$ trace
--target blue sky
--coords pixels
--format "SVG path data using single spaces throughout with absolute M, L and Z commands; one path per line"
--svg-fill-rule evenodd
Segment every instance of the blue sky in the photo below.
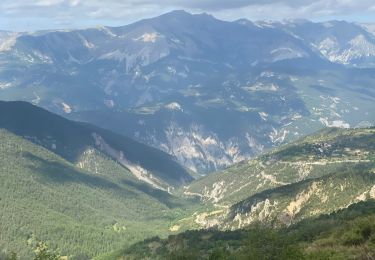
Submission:
M 156 1 L 146 0 L 31 0 L 0 0 L 0 29 L 14 31 L 31 31 L 49 29 L 62 29 L 94 27 L 99 25 L 118 26 L 128 24 L 143 18 L 153 17 L 177 9 L 183 9 L 189 12 L 196 13 L 207 12 L 220 19 L 229 20 L 235 20 L 241 18 L 246 18 L 252 20 L 276 20 L 302 18 L 318 21 L 330 20 L 335 19 L 371 23 L 375 23 L 375 0 L 318 0 L 314 1 L 298 0 L 160 0 Z

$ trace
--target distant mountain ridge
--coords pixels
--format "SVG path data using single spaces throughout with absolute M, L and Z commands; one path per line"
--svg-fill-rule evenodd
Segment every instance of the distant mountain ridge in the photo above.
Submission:
M 50 31 L 17 34 L 8 32 L 0 33 L 0 100 L 25 100 L 73 119 L 92 123 L 130 137 L 174 155 L 185 167 L 202 174 L 221 169 L 283 143 L 328 126 L 345 127 L 368 126 L 375 124 L 375 117 L 370 111 L 375 109 L 374 73 L 375 37 L 360 25 L 341 21 L 315 23 L 303 20 L 279 22 L 254 22 L 243 20 L 231 22 L 221 21 L 207 14 L 192 15 L 183 11 L 176 11 L 157 17 L 144 20 L 123 27 L 101 27 L 82 30 Z

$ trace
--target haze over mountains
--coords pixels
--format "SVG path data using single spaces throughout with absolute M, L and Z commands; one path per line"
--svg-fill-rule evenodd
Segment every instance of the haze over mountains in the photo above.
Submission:
M 101 27 L 83 30 L 47 31 L 28 33 L 2 32 L 0 50 L 0 98 L 4 100 L 25 100 L 71 118 L 96 124 L 160 149 L 178 158 L 179 162 L 189 169 L 202 174 L 226 167 L 275 146 L 327 126 L 350 127 L 374 125 L 374 105 L 375 37 L 371 30 L 357 24 L 340 21 L 315 23 L 304 20 L 293 20 L 282 22 L 252 22 L 244 19 L 232 22 L 220 21 L 207 14 L 192 15 L 183 11 L 175 11 L 158 17 L 141 21 L 122 27 Z

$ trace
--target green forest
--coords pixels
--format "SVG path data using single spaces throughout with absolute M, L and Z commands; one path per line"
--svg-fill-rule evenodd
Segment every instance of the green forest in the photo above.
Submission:
M 277 259 L 375 259 L 375 200 L 371 200 L 352 205 L 346 209 L 340 210 L 329 215 L 323 215 L 316 218 L 305 219 L 299 223 L 286 228 L 274 229 L 261 225 L 253 225 L 241 230 L 231 231 L 203 230 L 189 231 L 176 235 L 172 235 L 165 239 L 155 237 L 136 244 L 123 251 L 113 255 L 113 259 L 213 259 L 262 259 L 266 260 Z
M 84 139 L 86 144 L 77 144 L 84 149 L 71 146 L 71 140 L 59 151 L 49 144 L 56 143 L 61 146 L 64 139 L 60 134 L 54 136 L 61 139 L 58 143 L 48 134 L 33 137 L 32 130 L 23 129 L 24 134 L 15 134 L 9 126 L 0 132 L 0 259 L 57 259 L 66 260 L 97 259 L 101 260 L 122 259 L 348 259 L 373 259 L 375 236 L 375 174 L 375 128 L 367 128 L 343 130 L 339 129 L 327 129 L 271 151 L 251 160 L 244 161 L 223 171 L 206 176 L 187 184 L 163 190 L 141 180 L 109 153 L 96 147 L 90 138 Z M 74 160 L 59 152 L 71 149 L 77 152 Z M 113 144 L 117 135 L 107 134 Z M 153 156 L 163 156 L 152 150 Z M 65 121 L 57 121 L 64 127 Z M 147 178 L 152 179 L 153 175 L 148 173 Z M 73 129 L 81 129 L 76 124 Z M 174 162 L 167 158 L 166 163 Z

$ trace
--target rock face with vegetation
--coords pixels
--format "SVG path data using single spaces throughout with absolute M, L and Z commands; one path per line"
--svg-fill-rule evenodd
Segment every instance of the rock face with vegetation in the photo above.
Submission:
M 328 215 L 323 215 L 317 218 L 310 218 L 287 228 L 275 229 L 259 226 L 252 226 L 246 229 L 225 232 L 210 230 L 190 231 L 170 236 L 166 239 L 154 238 L 148 239 L 118 253 L 112 255 L 113 259 L 215 259 L 219 260 L 238 259 L 281 259 L 285 260 L 322 259 L 375 259 L 375 199 L 364 202 L 360 202 L 347 208 Z
M 289 225 L 304 218 L 321 214 L 326 214 L 356 202 L 374 198 L 375 184 L 375 128 L 353 129 L 348 130 L 333 128 L 324 130 L 285 146 L 278 148 L 255 159 L 243 162 L 233 166 L 222 172 L 205 177 L 192 183 L 184 188 L 183 193 L 188 196 L 195 196 L 206 202 L 215 204 L 217 210 L 201 214 L 195 221 L 205 227 L 217 226 L 226 229 L 240 228 L 256 222 L 267 223 L 274 225 Z

